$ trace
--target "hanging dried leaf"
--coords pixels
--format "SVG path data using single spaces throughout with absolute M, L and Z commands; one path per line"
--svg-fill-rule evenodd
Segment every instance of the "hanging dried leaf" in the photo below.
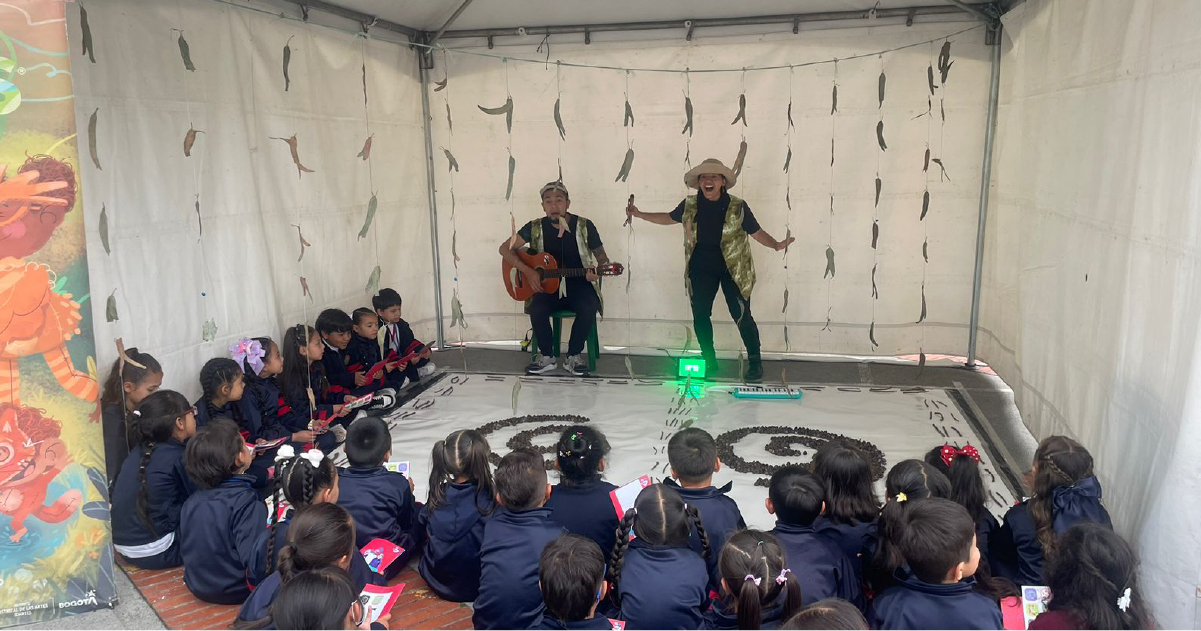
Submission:
M 87 56 L 92 64 L 96 63 L 94 52 L 92 35 L 86 10 L 82 4 L 79 5 L 80 11 L 80 21 L 82 33 L 82 50 L 81 54 Z
M 509 244 L 509 248 L 511 249 L 516 248 L 519 237 L 515 222 L 515 218 L 511 211 L 510 213 L 511 227 L 511 236 Z
M 183 144 L 183 148 L 185 157 L 190 157 L 192 149 L 196 140 L 198 134 L 203 134 L 203 130 L 197 130 L 191 127 L 186 134 Z
M 622 181 L 627 181 L 634 159 L 634 152 L 632 147 L 627 149 L 622 165 L 617 176 L 613 182 Z
M 835 161 L 835 140 L 832 136 L 831 141 L 831 153 L 830 166 L 833 166 Z
M 945 123 L 946 118 L 945 111 L 945 103 L 944 99 L 940 98 L 940 109 L 941 123 Z
M 940 158 L 933 158 L 931 161 L 939 166 L 941 172 L 940 177 L 945 179 L 950 180 L 949 176 Z
M 290 36 L 286 42 L 283 49 L 282 64 L 282 70 L 285 81 L 285 91 L 288 91 L 290 87 L 290 82 L 289 69 L 292 51 L 290 47 L 290 41 L 295 36 Z
M 786 287 L 783 294 L 783 302 L 781 312 L 782 314 L 786 313 L 789 301 L 789 289 Z
M 950 59 L 950 44 L 949 40 L 945 40 L 941 48 L 938 59 L 938 67 L 940 72 L 941 84 L 945 85 L 950 68 L 953 63 Z
M 928 251 L 928 237 L 923 243 L 922 250 L 923 259 L 927 263 L 929 262 Z
M 790 98 L 787 108 L 787 118 L 790 129 L 795 127 L 793 122 L 792 113 L 792 102 Z
M 303 258 L 305 251 L 306 247 L 311 247 L 311 245 L 303 236 L 300 225 L 292 224 L 293 227 L 297 228 L 299 242 L 300 244 L 300 253 L 296 262 L 300 262 Z
M 790 227 L 786 227 L 785 243 L 787 243 L 784 249 L 783 258 L 786 262 L 788 251 L 791 245 L 791 231 Z M 785 267 L 787 267 L 787 263 L 785 263 Z
M 89 118 L 88 131 L 88 139 L 90 156 L 95 166 L 98 170 L 102 170 L 98 157 L 97 142 L 97 131 L 98 107 Z
M 926 356 L 923 349 L 919 349 L 919 356 L 917 377 L 920 377 L 924 371 L 926 364 Z
M 106 321 L 110 323 L 119 320 L 115 296 L 116 290 L 115 288 L 112 293 L 107 297 L 106 304 Z
M 624 364 L 630 379 L 632 380 L 636 379 L 635 373 L 632 367 L 631 359 L 628 354 L 624 358 Z
M 198 225 L 198 243 L 203 235 L 203 226 L 199 202 L 197 197 L 195 203 L 195 213 L 197 217 Z
M 560 157 L 557 161 L 557 168 L 558 176 L 556 181 L 561 182 L 563 181 L 562 161 Z
M 206 342 L 212 342 L 216 337 L 218 329 L 215 319 L 210 319 L 205 321 L 202 328 L 202 340 Z
M 462 329 L 468 328 L 463 312 L 462 305 L 459 299 L 457 291 L 452 296 L 451 306 L 452 318 L 450 325 L 452 329 L 457 326 Z
M 190 48 L 183 35 L 183 30 L 173 29 L 174 30 L 178 30 L 179 34 L 177 41 L 182 60 L 187 71 L 195 71 L 195 67 L 190 56 Z
M 887 146 L 884 137 L 884 124 L 882 120 L 879 120 L 876 129 L 878 143 L 880 147 L 881 151 L 887 151 Z
M 367 161 L 369 159 L 370 153 L 372 146 L 374 134 L 370 134 L 365 141 L 361 150 L 356 156 L 360 158 L 364 161 Z
M 109 239 L 108 218 L 106 208 L 103 203 L 99 219 L 99 233 L 103 248 L 107 254 L 111 254 Z
M 919 319 L 916 323 L 922 323 L 926 319 L 927 315 L 927 310 L 926 297 L 924 291 L 924 284 L 923 282 L 921 293 L 921 311 Z
M 833 216 L 834 214 L 834 196 L 831 192 L 830 196 L 830 215 Z
M 928 68 L 928 84 L 930 95 L 933 96 L 935 92 L 934 73 L 932 64 Z
M 869 330 L 869 340 L 874 350 L 879 345 L 874 336 L 875 321 L 873 320 L 870 325 Z
M 746 98 L 744 93 L 739 96 L 739 109 L 737 115 L 730 125 L 734 125 L 741 121 L 742 121 L 744 127 L 747 125 L 745 117 L 746 103 Z
M 786 352 L 790 352 L 791 348 L 789 336 L 789 329 L 786 323 L 783 328 L 784 340 L 785 344 Z
M 557 227 L 557 235 L 561 240 L 565 233 L 570 232 L 566 217 L 561 214 L 558 218 L 556 227 Z
M 742 139 L 738 153 L 736 157 L 732 171 L 736 177 L 740 176 L 745 159 L 748 146 L 746 141 Z
M 831 323 L 832 325 L 832 320 L 831 315 L 832 311 L 832 307 L 828 308 L 827 319 L 821 331 L 828 331 L 832 330 Z
M 931 153 L 929 148 L 927 147 L 924 154 L 924 159 L 923 172 L 928 172 L 928 167 L 930 163 L 931 157 Z
M 273 137 L 268 138 L 273 139 L 280 140 L 286 143 L 289 147 L 292 159 L 298 170 L 298 178 L 302 177 L 302 172 L 315 172 L 315 171 L 306 167 L 302 164 L 298 155 L 297 135 L 295 134 L 289 138 Z
M 368 234 L 377 211 L 378 202 L 376 194 L 373 193 L 368 204 L 367 211 L 364 223 L 358 235 L 358 239 L 365 238 Z
M 461 259 L 457 253 L 457 230 L 452 233 L 452 255 L 456 268 Z
M 508 160 L 508 175 L 506 192 L 505 197 L 506 201 L 510 199 L 513 187 L 513 183 L 515 170 L 515 160 L 511 154 Z
M 554 106 L 554 120 L 555 122 L 562 140 L 566 139 L 565 127 L 562 120 L 560 111 L 561 99 L 557 99 Z
M 837 87 L 838 87 L 836 83 L 832 88 L 832 100 L 831 115 L 837 112 L 838 94 Z
M 448 131 L 453 135 L 453 121 L 450 107 L 448 101 L 445 105 L 446 114 L 448 127 Z
M 875 180 L 875 199 L 874 206 L 878 208 L 878 205 L 882 189 L 882 180 L 878 176 Z
M 927 214 L 929 207 L 929 192 L 925 191 L 923 195 L 922 211 L 919 217 L 919 221 L 923 220 Z
M 448 79 L 446 76 L 444 79 L 435 83 L 435 87 L 434 91 L 436 92 L 444 90 L 447 87 Z
M 691 328 L 685 325 L 684 327 L 686 335 L 683 349 L 683 353 L 687 353 L 689 349 L 693 339 L 693 334 Z
M 835 254 L 832 247 L 828 246 L 825 253 L 827 261 L 826 268 L 822 278 L 834 278 L 835 274 Z
M 366 71 L 365 62 L 361 64 L 361 74 L 362 86 L 364 101 L 364 107 L 366 108 L 368 104 L 368 100 L 367 79 Z
M 310 290 L 307 282 L 307 278 L 303 276 L 299 278 L 302 289 L 302 295 L 309 297 L 311 301 L 314 300 Z
M 483 112 L 490 115 L 495 115 L 506 114 L 506 127 L 508 132 L 511 133 L 512 125 L 513 101 L 511 97 L 507 97 L 505 104 L 501 106 L 493 108 L 487 108 L 481 105 L 476 106 Z
M 872 288 L 872 296 L 874 299 L 878 299 L 878 294 L 876 282 L 875 277 L 876 275 L 877 265 L 873 265 L 871 276 Z
M 886 77 L 885 73 L 881 70 L 878 81 L 878 97 L 879 103 L 878 108 L 881 108 L 885 98 L 886 82 Z
M 879 220 L 874 220 L 872 228 L 872 238 L 871 245 L 872 249 L 877 249 L 877 246 L 879 234 Z
M 374 296 L 378 291 L 380 278 L 382 271 L 380 266 L 376 265 L 373 269 L 365 286 L 365 292 L 369 295 Z
M 686 122 L 681 134 L 687 133 L 691 138 L 693 127 L 693 106 L 690 97 L 686 96 L 685 101 L 685 108 Z
M 791 205 L 790 194 L 790 190 L 786 190 L 786 204 L 789 211 L 791 211 L 792 210 Z
M 511 395 L 512 413 L 515 417 L 517 414 L 520 392 L 522 387 L 520 378 L 515 379 Z
M 634 124 L 634 116 L 630 102 L 626 99 L 624 106 L 624 110 L 623 127 L 632 127 Z
M 790 161 L 791 163 L 792 151 L 790 145 L 787 150 L 786 159 L 782 170 L 786 173 L 789 171 Z
M 444 154 L 448 161 L 448 172 L 452 171 L 459 172 L 459 165 L 453 154 L 449 150 L 445 148 L 441 148 Z

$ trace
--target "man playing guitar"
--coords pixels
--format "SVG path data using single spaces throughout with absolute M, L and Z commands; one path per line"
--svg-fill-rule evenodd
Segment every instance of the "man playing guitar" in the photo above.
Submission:
M 561 282 L 557 293 L 538 292 L 525 304 L 540 355 L 526 368 L 526 374 L 540 374 L 556 369 L 556 359 L 547 353 L 557 352 L 552 346 L 551 313 L 567 308 L 576 314 L 570 335 L 564 368 L 575 376 L 587 375 L 588 361 L 582 354 L 588 336 L 596 322 L 596 317 L 602 306 L 599 291 L 599 277 L 593 270 L 610 262 L 594 223 L 568 211 L 571 205 L 568 191 L 563 183 L 555 181 L 542 186 L 540 194 L 545 217 L 528 222 L 519 230 L 516 237 L 507 239 L 499 245 L 499 254 L 521 272 L 529 286 L 538 287 L 543 282 L 538 272 L 520 259 L 517 252 L 528 245 L 535 251 L 549 253 L 556 259 L 560 268 L 585 268 L 589 270 L 583 277 L 567 277 Z

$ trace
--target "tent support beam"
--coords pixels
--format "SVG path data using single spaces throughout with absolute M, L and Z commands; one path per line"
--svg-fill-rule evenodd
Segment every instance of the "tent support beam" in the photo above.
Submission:
M 390 31 L 404 35 L 413 40 L 417 39 L 421 31 L 404 25 L 356 11 L 322 0 L 282 0 L 300 8 L 307 22 L 309 10 L 316 10 L 349 20 L 357 22 L 367 28 L 376 28 Z
M 460 16 L 467 7 L 471 4 L 473 0 L 464 0 L 461 4 L 431 38 L 428 43 L 431 47 L 434 46 L 447 30 Z
M 445 348 L 439 246 L 433 151 L 429 91 L 429 71 L 421 62 L 423 55 L 418 55 L 418 61 L 422 102 L 425 151 L 430 227 L 430 239 L 432 259 L 433 293 L 436 324 L 436 347 L 440 350 Z
M 976 369 L 976 354 L 980 313 L 980 303 L 985 244 L 985 236 L 991 179 L 991 172 L 996 130 L 996 122 L 998 106 L 1001 57 L 1001 24 L 997 20 L 990 29 L 992 36 L 992 57 L 989 98 L 986 122 L 984 152 L 982 170 L 975 257 L 969 325 L 969 339 L 965 368 Z
M 944 0 L 965 11 L 974 15 L 981 20 L 987 23 L 991 24 L 997 19 L 978 7 L 963 1 L 964 0 Z

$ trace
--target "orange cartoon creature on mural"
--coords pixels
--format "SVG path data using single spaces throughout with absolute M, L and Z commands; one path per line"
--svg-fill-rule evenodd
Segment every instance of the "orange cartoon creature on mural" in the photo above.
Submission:
M 47 156 L 33 156 L 22 165 L 14 177 L 5 178 L 5 166 L 0 165 L 0 403 L 19 404 L 20 382 L 18 358 L 42 354 L 57 381 L 71 395 L 89 402 L 98 400 L 99 386 L 93 378 L 74 367 L 65 343 L 80 332 L 78 326 L 81 320 L 79 305 L 70 294 L 58 294 L 53 291 L 54 279 L 48 266 L 23 260 L 44 246 L 75 203 L 76 192 L 74 172 L 70 165 Z M 97 409 L 91 420 L 99 419 Z
M 48 523 L 59 523 L 74 514 L 82 499 L 81 491 L 73 489 L 64 492 L 50 504 L 44 504 L 50 483 L 71 461 L 66 445 L 61 439 L 61 423 L 37 410 L 0 403 L 0 512 L 10 516 L 13 533 L 9 538 L 13 542 L 19 542 L 28 530 L 23 523 L 30 515 Z

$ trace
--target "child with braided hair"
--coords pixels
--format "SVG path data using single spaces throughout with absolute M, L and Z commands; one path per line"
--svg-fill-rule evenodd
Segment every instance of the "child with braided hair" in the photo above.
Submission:
M 616 543 L 611 556 L 611 582 L 615 603 L 621 609 L 618 618 L 626 621 L 629 629 L 698 629 L 709 606 L 707 559 L 710 555 L 709 539 L 696 508 L 686 504 L 677 491 L 662 484 L 653 484 L 643 489 L 621 520 Z M 689 536 L 695 528 L 702 545 L 702 552 L 698 553 L 689 546 Z M 637 538 L 631 540 L 631 531 Z
M 241 366 L 231 358 L 212 358 L 203 365 L 199 377 L 202 395 L 195 403 L 197 425 L 202 428 L 213 418 L 224 417 L 235 422 L 244 441 L 249 444 L 263 442 L 265 438 L 261 435 L 261 423 L 253 412 L 240 404 L 246 391 L 245 375 Z M 272 454 L 257 454 L 246 473 L 254 478 L 254 489 L 265 489 L 268 484 L 268 469 L 271 465 Z
M 332 452 L 345 437 L 345 428 L 338 424 L 349 411 L 344 404 L 352 397 L 332 392 L 322 364 L 325 344 L 315 329 L 301 323 L 288 329 L 283 336 L 282 351 L 282 369 L 276 380 L 281 396 L 279 400 L 278 413 L 280 421 L 290 432 L 301 432 L 312 429 L 312 424 L 328 424 L 329 431 L 313 436 L 315 446 L 326 453 Z
M 125 352 L 126 361 L 121 358 L 116 359 L 103 386 L 100 402 L 102 413 L 104 451 L 108 480 L 111 489 L 122 465 L 129 453 L 138 443 L 140 436 L 132 415 L 142 401 L 160 388 L 163 380 L 163 371 L 156 359 L 147 353 L 139 352 L 137 348 L 128 348 Z
M 596 542 L 606 562 L 615 542 L 615 534 L 619 523 L 609 493 L 618 487 L 602 479 L 610 446 L 604 435 L 597 429 L 584 425 L 576 425 L 563 431 L 557 444 L 555 465 L 560 477 L 560 483 L 554 486 L 546 505 L 553 510 L 552 518 L 569 532 L 584 536 Z
M 721 597 L 706 614 L 701 629 L 775 629 L 802 608 L 801 587 L 796 576 L 788 566 L 784 549 L 776 538 L 769 533 L 755 530 L 742 530 L 730 536 L 720 554 L 718 565 L 720 576 Z M 803 559 L 795 559 L 796 564 L 802 563 Z
M 1118 535 L 1098 524 L 1082 523 L 1068 529 L 1057 539 L 1055 556 L 1048 561 L 1045 574 L 1052 596 L 1046 611 L 1030 623 L 1029 629 L 1153 629 L 1155 625 L 1138 584 L 1138 558 L 1132 547 Z
M 1101 487 L 1093 472 L 1093 459 L 1090 453 L 1076 441 L 1064 436 L 1051 436 L 1041 442 L 1035 453 L 1033 466 L 1034 492 L 1031 498 L 1011 508 L 1005 515 L 1001 528 L 990 541 L 990 557 L 995 562 L 994 573 L 1009 578 L 1019 585 L 1044 585 L 1043 568 L 1045 559 L 1053 555 L 1056 537 L 1077 523 L 1097 523 L 1112 530 L 1112 521 L 1101 500 Z
M 112 492 L 112 523 L 114 547 L 131 565 L 146 569 L 161 569 L 179 566 L 182 562 L 179 540 L 176 535 L 182 507 L 193 488 L 184 469 L 184 444 L 196 431 L 196 420 L 193 410 L 184 396 L 174 391 L 161 390 L 145 398 L 134 413 L 141 436 L 140 448 L 127 456 Z

